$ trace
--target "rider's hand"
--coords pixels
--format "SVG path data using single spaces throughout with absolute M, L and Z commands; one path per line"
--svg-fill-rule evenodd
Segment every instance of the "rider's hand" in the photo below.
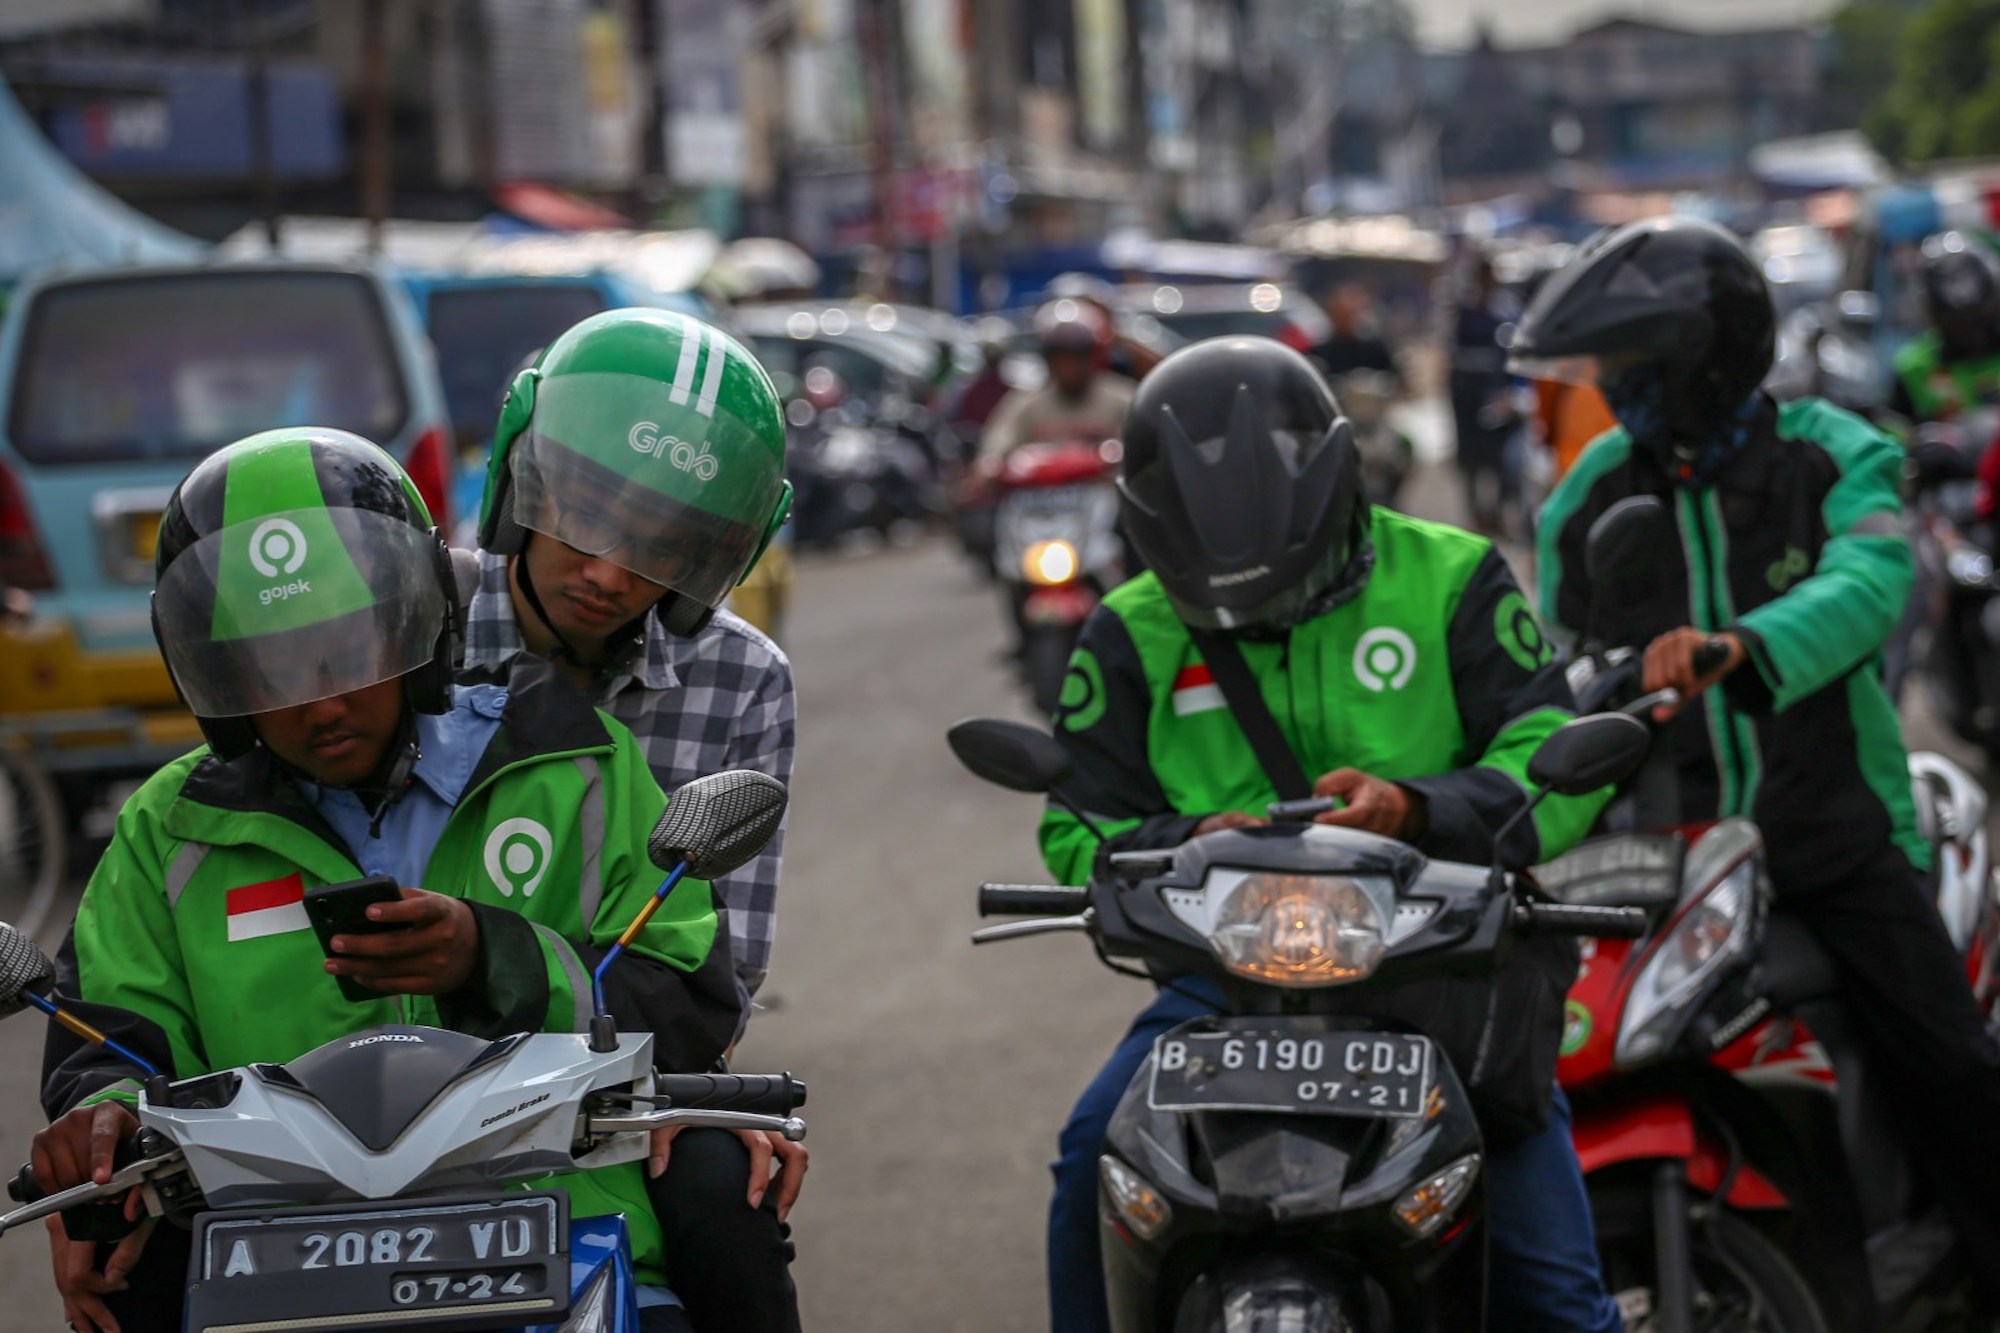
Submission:
M 34 1136 L 30 1161 L 36 1183 L 46 1195 L 89 1182 L 107 1183 L 115 1170 L 114 1157 L 119 1143 L 134 1136 L 140 1126 L 133 1112 L 120 1102 L 108 1101 L 72 1109 Z
M 149 1218 L 116 1245 L 100 1272 L 96 1266 L 97 1243 L 69 1239 L 59 1214 L 45 1220 L 51 1243 L 55 1284 L 62 1299 L 66 1324 L 77 1333 L 119 1333 L 120 1326 L 102 1301 L 103 1295 L 128 1289 L 127 1277 L 152 1233 L 158 1218 Z M 130 1217 L 138 1205 L 138 1190 L 128 1195 L 126 1208 Z
M 1340 798 L 1344 807 L 1318 815 L 1313 822 L 1350 827 L 1407 840 L 1420 836 L 1427 826 L 1426 807 L 1420 795 L 1396 783 L 1350 768 L 1342 768 L 1322 776 L 1314 785 L 1314 795 Z
M 773 1183 L 777 1186 L 776 1209 L 780 1222 L 785 1221 L 800 1192 L 808 1165 L 809 1154 L 805 1145 L 785 1139 L 782 1134 L 770 1131 L 738 1130 L 737 1134 L 749 1149 L 751 1162 L 748 1202 L 752 1208 L 760 1207 Z M 772 1171 L 774 1159 L 777 1169 L 775 1178 Z
M 1263 827 L 1269 822 L 1265 819 L 1234 810 L 1208 816 L 1200 821 L 1191 836 L 1199 836 L 1225 829 Z
M 1717 634 L 1689 627 L 1680 627 L 1659 636 L 1648 647 L 1644 656 L 1642 688 L 1645 692 L 1674 688 L 1686 702 L 1721 680 L 1745 661 L 1746 651 L 1740 639 L 1733 633 Z M 1712 638 L 1728 645 L 1729 654 L 1722 666 L 1705 676 L 1696 673 L 1693 661 L 1695 654 Z M 1653 709 L 1654 721 L 1666 722 L 1678 711 L 1678 707 L 1661 706 Z
M 328 973 L 347 976 L 384 993 L 439 995 L 457 991 L 470 979 L 479 957 L 479 935 L 476 917 L 464 900 L 405 886 L 401 901 L 368 906 L 367 918 L 399 927 L 382 933 L 337 935 L 330 942 L 336 956 L 325 964 Z

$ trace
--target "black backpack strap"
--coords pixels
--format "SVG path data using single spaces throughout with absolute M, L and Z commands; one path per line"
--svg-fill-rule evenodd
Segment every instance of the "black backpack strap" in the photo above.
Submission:
M 1190 629 L 1190 635 L 1210 671 L 1219 690 L 1281 800 L 1300 800 L 1313 795 L 1311 782 L 1279 728 L 1240 649 L 1232 635 Z

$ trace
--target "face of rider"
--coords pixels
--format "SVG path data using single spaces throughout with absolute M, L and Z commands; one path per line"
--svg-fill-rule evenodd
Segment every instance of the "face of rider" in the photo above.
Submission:
M 1051 381 L 1063 395 L 1073 398 L 1080 398 L 1089 391 L 1095 374 L 1094 356 L 1089 348 L 1051 347 L 1044 353 Z
M 549 623 L 569 646 L 586 655 L 603 647 L 608 637 L 652 607 L 668 590 L 606 558 L 588 555 L 543 533 L 531 531 L 522 557 Z M 554 643 L 538 646 L 531 641 L 540 626 L 535 616 L 517 614 L 517 621 L 536 650 L 546 652 Z M 518 607 L 518 574 L 513 574 Z
M 262 741 L 275 755 L 316 782 L 326 786 L 348 788 L 363 784 L 378 774 L 403 722 L 405 694 L 402 678 L 396 677 L 376 684 L 314 702 L 252 715 L 252 721 Z

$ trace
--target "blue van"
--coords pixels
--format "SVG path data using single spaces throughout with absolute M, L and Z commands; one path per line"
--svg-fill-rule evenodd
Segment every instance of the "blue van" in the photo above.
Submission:
M 381 444 L 403 462 L 441 523 L 448 524 L 451 453 L 444 397 L 417 317 L 401 287 L 370 266 L 275 261 L 71 270 L 39 274 L 15 288 L 0 328 L 0 582 L 32 593 L 37 614 L 27 626 L 0 631 L 0 731 L 31 738 L 46 766 L 58 772 L 138 773 L 186 750 L 197 737 L 191 718 L 179 706 L 149 629 L 149 599 L 159 515 L 172 489 L 202 456 L 260 429 L 306 424 L 345 428 Z

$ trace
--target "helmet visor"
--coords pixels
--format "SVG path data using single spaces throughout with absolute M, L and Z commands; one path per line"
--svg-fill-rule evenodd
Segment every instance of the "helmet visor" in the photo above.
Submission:
M 1523 378 L 1599 387 L 1651 358 L 1643 352 L 1627 352 L 1544 357 L 1526 356 L 1511 356 L 1506 364 L 1509 373 Z
M 225 526 L 180 553 L 161 578 L 153 599 L 156 624 L 168 665 L 194 713 L 204 717 L 232 717 L 295 706 L 362 688 L 406 673 L 431 660 L 445 620 L 445 594 L 438 575 L 435 537 L 398 519 L 377 512 L 342 507 L 301 509 L 268 514 Z
M 714 399 L 723 360 L 712 351 L 706 361 L 715 372 L 699 381 L 690 373 L 686 384 L 611 373 L 573 373 L 543 381 L 537 392 L 532 422 L 512 448 L 516 522 L 584 553 L 611 561 L 643 578 L 716 607 L 747 570 L 781 491 L 783 465 L 776 451 Z

